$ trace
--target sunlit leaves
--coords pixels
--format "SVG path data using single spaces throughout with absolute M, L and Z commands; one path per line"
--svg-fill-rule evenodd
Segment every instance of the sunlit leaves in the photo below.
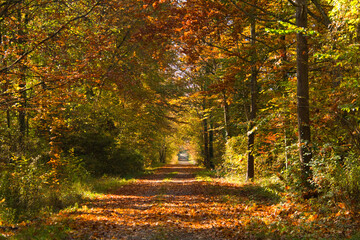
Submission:
M 199 179 L 195 180 L 192 175 L 201 169 L 191 166 L 169 165 L 160 169 L 156 173 L 114 190 L 111 194 L 103 195 L 90 201 L 84 206 L 72 212 L 64 212 L 60 215 L 60 219 L 66 219 L 72 229 L 71 234 L 72 238 L 80 239 L 89 234 L 94 239 L 112 239 L 121 236 L 129 238 L 185 238 L 199 239 L 203 238 L 212 239 L 252 239 L 256 238 L 289 239 L 305 236 L 312 239 L 323 238 L 332 238 L 336 236 L 351 236 L 356 229 L 359 220 L 352 219 L 346 210 L 344 204 L 339 204 L 340 208 L 338 211 L 319 205 L 296 202 L 293 198 L 284 193 L 280 193 L 281 197 L 267 188 L 254 184 L 238 184 L 210 178 L 206 181 Z

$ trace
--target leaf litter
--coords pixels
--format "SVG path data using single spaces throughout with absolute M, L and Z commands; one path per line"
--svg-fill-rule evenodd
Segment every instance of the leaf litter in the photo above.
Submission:
M 130 240 L 153 239 L 204 239 L 208 240 L 217 239 L 347 239 L 359 228 L 359 221 L 344 209 L 337 212 L 323 212 L 319 209 L 306 203 L 300 203 L 290 198 L 281 198 L 274 194 L 261 194 L 261 186 L 252 183 L 244 184 L 236 184 L 216 179 L 209 181 L 198 180 L 194 177 L 201 169 L 193 165 L 167 165 L 157 170 L 154 174 L 143 177 L 108 194 L 99 196 L 89 201 L 79 209 L 71 212 L 63 212 L 59 215 L 71 228 L 70 239 L 126 239 Z

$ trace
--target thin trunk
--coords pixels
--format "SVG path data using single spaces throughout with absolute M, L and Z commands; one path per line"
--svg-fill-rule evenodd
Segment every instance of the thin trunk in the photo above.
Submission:
M 205 167 L 209 169 L 211 168 L 210 164 L 209 147 L 209 139 L 208 122 L 207 117 L 205 113 L 206 109 L 206 100 L 204 97 L 203 104 L 203 121 L 202 119 L 203 127 L 203 132 L 204 150 L 204 163 Z
M 203 131 L 204 149 L 204 164 L 206 168 L 210 168 L 210 164 L 209 147 L 209 140 L 208 125 L 207 120 L 204 116 L 203 123 Z
M 230 136 L 231 138 L 229 123 L 230 123 L 229 106 L 227 102 L 227 99 L 226 92 L 227 91 L 223 90 L 223 102 L 224 120 L 225 137 L 225 141 L 227 141 Z
M 165 163 L 166 161 L 166 147 L 167 146 L 163 145 L 160 147 L 159 154 L 159 159 L 160 163 Z
M 163 163 L 167 162 L 166 161 L 166 151 L 167 147 L 165 146 L 164 145 L 163 159 Z
M 254 154 L 255 132 L 255 122 L 257 111 L 257 78 L 256 57 L 257 59 L 255 46 L 256 44 L 256 26 L 255 19 L 252 19 L 251 26 L 251 44 L 253 48 L 252 58 L 251 77 L 251 96 L 250 115 L 248 133 L 248 159 L 247 174 L 247 178 L 246 176 L 247 181 L 252 181 L 254 178 Z
M 298 124 L 298 129 L 299 133 L 298 137 L 299 145 L 299 154 L 301 163 L 302 171 L 302 179 L 305 185 L 308 186 L 311 175 L 309 164 L 312 157 L 312 154 L 310 146 L 311 137 L 310 130 L 309 96 L 308 62 L 308 47 L 307 38 L 303 32 L 298 32 L 297 35 L 297 102 Z M 296 23 L 298 27 L 303 28 L 307 28 L 307 0 L 297 0 L 296 19 Z
M 20 135 L 19 137 L 19 141 L 20 147 L 23 143 L 23 142 L 26 132 L 26 109 L 25 111 L 26 105 L 26 101 L 27 96 L 25 88 L 26 88 L 26 85 L 24 84 L 19 84 L 20 90 L 21 92 L 22 90 L 20 102 L 20 107 L 18 110 L 19 128 Z
M 20 92 L 20 96 L 21 96 L 19 100 L 20 105 L 18 111 L 19 133 L 19 143 L 20 149 L 23 145 L 24 139 L 26 132 L 26 106 L 27 102 L 26 81 L 26 66 L 24 63 L 20 66 L 20 70 L 21 78 L 19 84 Z M 25 53 L 25 46 L 24 46 L 27 41 L 26 33 L 27 33 L 26 27 L 29 20 L 27 15 L 23 16 L 20 9 L 18 11 L 18 19 L 20 24 L 18 30 L 19 39 L 18 37 L 19 50 L 20 49 L 23 55 L 24 51 Z
M 212 159 L 213 161 L 214 156 L 214 152 L 213 143 L 214 139 L 213 122 L 211 118 L 210 119 L 209 139 L 209 158 L 210 162 L 209 164 L 211 168 L 214 168 L 214 165 Z
M 287 127 L 285 127 L 284 135 L 285 133 L 284 142 L 285 152 L 284 150 L 285 156 L 285 169 L 288 169 L 289 162 L 288 161 L 288 153 L 287 149 L 288 147 L 287 132 Z
M 289 141 L 288 143 L 289 129 L 289 115 L 288 117 L 289 111 L 288 106 L 284 106 L 284 147 L 285 163 L 285 167 L 287 170 L 288 166 L 288 150 L 287 152 Z M 283 66 L 288 62 L 287 55 L 286 38 L 285 34 L 284 36 L 281 36 L 281 40 L 282 44 L 281 54 L 282 62 Z M 284 67 L 283 67 L 282 74 L 282 80 L 284 84 L 287 84 L 288 80 L 288 70 Z M 288 95 L 286 89 L 285 87 L 285 89 L 281 89 L 284 95 L 283 94 L 284 99 L 287 99 Z
M 7 121 L 7 126 L 10 130 L 11 126 L 11 118 L 10 111 L 11 110 L 7 109 L 6 113 L 7 115 L 7 119 L 6 117 Z
M 11 126 L 11 118 L 9 106 L 6 106 L 9 108 L 6 111 L 6 116 L 7 126 L 10 130 Z M 8 81 L 7 77 L 4 86 L 2 88 L 2 90 L 4 93 L 7 92 L 9 84 L 9 79 Z M 3 42 L 3 37 L 2 30 L 0 27 L 0 46 Z M 6 62 L 4 57 L 2 57 L 1 60 L 1 64 L 4 66 L 6 66 Z M 5 71 L 4 76 L 6 73 Z M 4 54 L 3 52 L 2 54 Z

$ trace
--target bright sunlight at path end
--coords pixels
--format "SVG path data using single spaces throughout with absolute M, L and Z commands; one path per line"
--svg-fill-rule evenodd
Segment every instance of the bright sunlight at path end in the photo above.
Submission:
M 87 203 L 85 207 L 71 213 L 66 213 L 62 216 L 68 219 L 72 232 L 71 239 L 127 239 L 138 240 L 142 239 L 151 240 L 181 240 L 204 239 L 208 240 L 221 239 L 287 239 L 288 229 L 284 228 L 285 224 L 291 227 L 294 222 L 289 217 L 296 207 L 293 203 L 280 203 L 278 198 L 270 193 L 262 194 L 262 188 L 254 184 L 237 185 L 223 182 L 217 180 L 196 178 L 196 173 L 203 170 L 194 165 L 186 164 L 178 164 L 174 165 L 167 165 L 157 170 L 154 174 L 143 177 L 128 185 L 124 186 L 110 194 L 101 196 Z M 306 226 L 311 227 L 311 222 L 306 222 Z M 291 231 L 297 231 L 296 225 Z

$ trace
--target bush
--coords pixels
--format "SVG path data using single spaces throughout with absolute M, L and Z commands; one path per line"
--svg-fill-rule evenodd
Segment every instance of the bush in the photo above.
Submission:
M 64 151 L 71 155 L 75 156 L 83 160 L 85 168 L 91 173 L 97 175 L 104 173 L 104 168 L 103 164 L 105 158 L 106 159 L 108 154 L 108 150 L 114 145 L 114 139 L 109 135 L 103 133 L 97 132 L 82 132 L 68 136 L 64 141 L 63 139 Z
M 235 177 L 241 176 L 245 177 L 246 176 L 247 164 L 246 157 L 247 159 L 247 144 L 246 140 L 247 139 L 242 136 L 236 136 L 238 137 L 233 137 L 228 140 L 226 144 L 226 147 L 224 157 L 224 161 L 220 168 L 218 170 L 221 174 L 225 174 L 231 176 L 237 176 Z
M 24 158 L 13 158 L 11 163 L 6 170 L 1 173 L 0 184 L 0 197 L 2 200 L 0 213 L 3 220 L 10 222 L 15 222 L 30 218 L 43 208 L 44 199 L 43 198 L 44 189 L 47 184 L 48 176 L 42 167 L 37 165 L 36 160 L 31 160 Z
M 70 158 L 59 158 L 59 168 L 56 173 L 51 169 L 49 164 L 41 162 L 39 158 L 32 158 L 28 159 L 24 157 L 19 158 L 13 157 L 11 163 L 1 172 L 0 183 L 0 215 L 2 220 L 6 222 L 13 223 L 36 218 L 41 214 L 59 210 L 70 205 L 77 203 L 82 197 L 80 193 L 75 189 L 76 183 L 83 180 L 87 175 L 84 169 L 78 159 Z
M 49 225 L 41 224 L 43 225 L 35 226 L 31 226 L 27 228 L 23 229 L 18 233 L 10 238 L 12 240 L 28 240 L 32 239 L 41 240 L 56 240 L 69 239 L 69 237 L 67 233 L 69 229 L 63 226 L 59 225 Z
M 63 150 L 67 150 L 71 156 L 82 159 L 84 168 L 95 176 L 100 176 L 104 174 L 113 175 L 119 175 L 124 176 L 143 171 L 144 165 L 144 156 L 137 151 L 125 146 L 119 146 L 117 145 L 114 137 L 109 134 L 93 131 L 95 132 L 82 132 L 68 137 L 64 142 L 66 149 Z
M 325 158 L 324 155 L 314 159 L 312 166 L 314 174 L 314 183 L 321 192 L 324 198 L 344 202 L 348 207 L 357 211 L 360 207 L 360 166 L 358 158 L 355 153 L 350 153 L 346 156 L 336 154 L 333 152 Z
M 133 175 L 131 174 L 142 172 L 144 169 L 144 158 L 138 151 L 134 150 L 124 147 L 119 147 L 115 148 L 111 151 L 107 160 L 106 169 L 106 173 L 111 174 L 117 175 L 118 174 L 122 176 Z

